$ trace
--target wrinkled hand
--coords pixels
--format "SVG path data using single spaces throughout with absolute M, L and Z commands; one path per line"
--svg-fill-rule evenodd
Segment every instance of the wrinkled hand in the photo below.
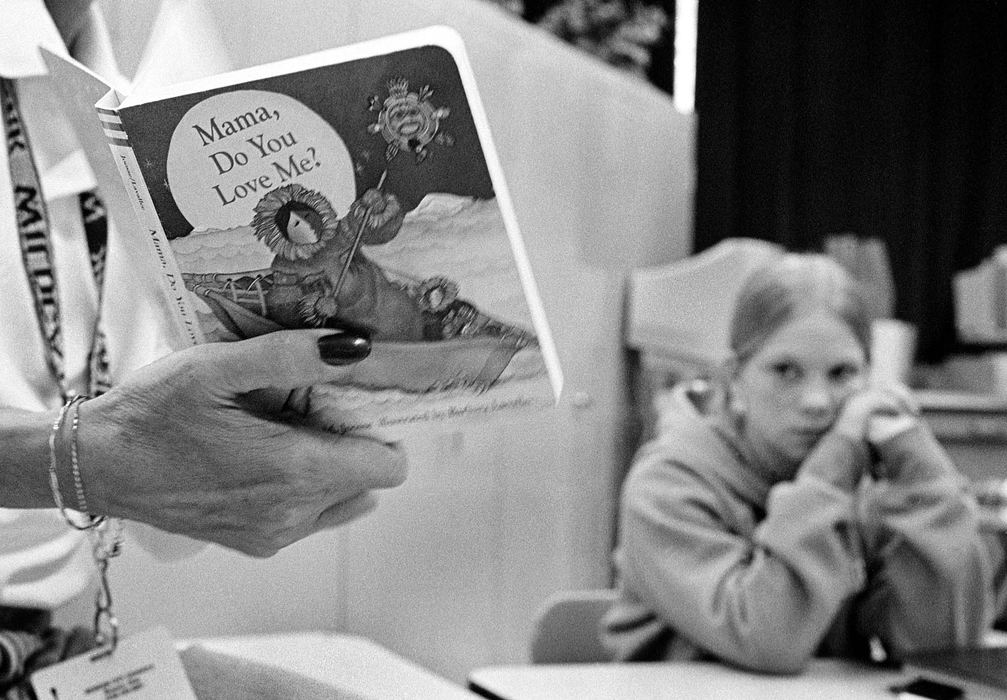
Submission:
M 905 425 L 914 424 L 919 414 L 919 409 L 911 393 L 905 386 L 889 385 L 869 387 L 853 395 L 846 401 L 834 426 L 835 431 L 852 439 L 876 443 L 879 437 L 886 435 L 895 427 L 902 429 Z
M 403 482 L 407 471 L 404 453 L 395 446 L 365 437 L 341 436 L 307 425 L 283 406 L 294 389 L 336 380 L 347 371 L 345 367 L 332 366 L 321 361 L 317 340 L 333 331 L 281 331 L 240 342 L 205 344 L 177 352 L 138 371 L 110 392 L 81 405 L 79 430 L 80 466 L 91 511 L 145 522 L 163 530 L 213 542 L 256 556 L 269 556 L 285 546 L 315 532 L 350 520 L 373 507 L 372 489 L 393 487 Z

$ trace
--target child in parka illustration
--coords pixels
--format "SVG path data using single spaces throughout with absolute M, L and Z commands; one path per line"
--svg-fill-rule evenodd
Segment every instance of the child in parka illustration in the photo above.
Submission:
M 272 190 L 257 204 L 252 224 L 256 234 L 276 255 L 271 265 L 273 282 L 266 296 L 267 314 L 276 322 L 291 328 L 310 326 L 323 327 L 335 321 L 352 324 L 370 330 L 374 339 L 413 341 L 429 338 L 427 315 L 405 286 L 389 280 L 382 270 L 360 250 L 360 246 L 386 243 L 398 235 L 404 215 L 395 195 L 369 189 L 352 204 L 346 216 L 340 220 L 324 196 L 297 183 Z

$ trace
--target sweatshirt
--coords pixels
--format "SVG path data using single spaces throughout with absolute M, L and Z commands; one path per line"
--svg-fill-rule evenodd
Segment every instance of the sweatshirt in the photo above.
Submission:
M 856 460 L 865 468 L 872 459 L 867 445 L 830 431 L 823 436 L 791 479 L 772 483 L 773 465 L 761 465 L 727 417 L 682 410 L 664 422 L 660 435 L 640 450 L 623 486 L 615 563 L 620 597 L 602 622 L 602 640 L 618 661 L 715 658 L 750 669 L 788 673 L 799 672 L 815 654 L 876 659 L 879 647 L 889 659 L 917 649 L 978 644 L 993 618 L 992 553 L 978 529 L 977 510 L 963 480 L 931 434 L 920 422 L 875 447 L 879 464 L 857 484 L 838 484 L 829 479 L 835 460 Z

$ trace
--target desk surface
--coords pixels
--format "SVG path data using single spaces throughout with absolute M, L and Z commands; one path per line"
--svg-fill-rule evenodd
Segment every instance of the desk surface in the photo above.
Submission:
M 479 700 L 470 691 L 367 639 L 358 636 L 317 632 L 259 635 L 191 640 L 183 646 L 191 644 L 264 664 L 270 664 L 335 686 L 343 690 L 366 698 L 406 700 L 428 700 L 432 698 L 447 700 Z
M 468 677 L 470 688 L 484 697 L 499 700 L 608 700 L 614 698 L 631 698 L 635 700 L 741 698 L 751 699 L 812 698 L 816 700 L 882 699 L 893 700 L 888 687 L 905 681 L 906 675 L 898 671 L 887 671 L 849 662 L 833 660 L 814 660 L 805 673 L 795 676 L 775 676 L 751 673 L 710 662 L 533 665 L 484 667 L 474 670 Z

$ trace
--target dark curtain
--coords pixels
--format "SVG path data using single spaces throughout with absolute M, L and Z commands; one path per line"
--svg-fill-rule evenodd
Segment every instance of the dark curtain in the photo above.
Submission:
M 976 264 L 998 244 L 1007 243 L 1007 2 L 988 0 L 946 2 L 855 0 L 748 0 L 733 2 L 702 0 L 699 4 L 696 106 L 698 121 L 695 250 L 700 251 L 727 237 L 744 236 L 772 240 L 795 250 L 820 250 L 825 236 L 846 231 L 886 242 L 896 289 L 895 315 L 919 327 L 918 360 L 936 362 L 956 348 L 951 274 Z

